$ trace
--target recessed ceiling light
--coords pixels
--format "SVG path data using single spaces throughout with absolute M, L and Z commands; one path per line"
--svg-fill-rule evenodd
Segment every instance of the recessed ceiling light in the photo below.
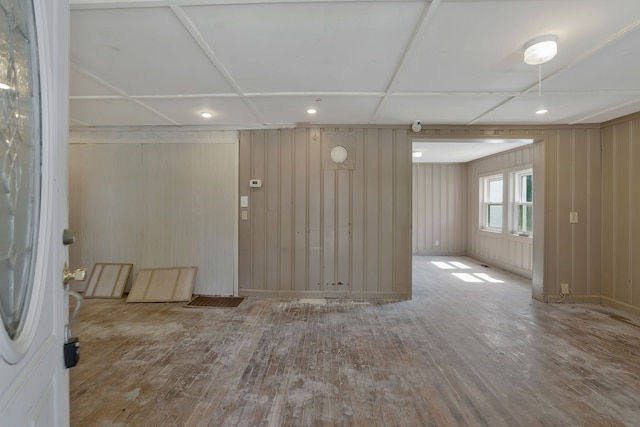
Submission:
M 214 115 L 212 113 L 208 112 L 202 112 L 201 115 L 203 118 L 210 118 Z
M 313 108 L 311 108 L 307 110 L 307 113 L 310 114 L 316 114 L 317 112 L 317 110 Z
M 10 86 L 4 83 L 0 83 L 0 89 L 9 90 L 10 88 Z
M 421 158 L 423 155 L 424 154 L 420 151 L 413 151 L 412 156 L 414 158 Z
M 542 108 L 538 110 L 537 109 L 536 114 L 540 115 L 545 114 L 548 112 L 548 109 Z

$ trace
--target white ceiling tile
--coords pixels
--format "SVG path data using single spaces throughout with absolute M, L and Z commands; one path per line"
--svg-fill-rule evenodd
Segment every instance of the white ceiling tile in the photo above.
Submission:
M 148 110 L 136 103 L 128 100 L 122 99 L 94 100 L 76 100 L 72 99 L 70 102 L 70 121 L 75 121 L 85 123 L 90 126 L 116 126 L 145 125 L 171 125 L 173 123 Z
M 621 0 L 607 6 L 600 0 L 566 1 L 543 2 L 530 0 L 526 1 L 510 1 L 442 2 L 424 38 L 418 45 L 414 56 L 410 58 L 405 69 L 399 76 L 395 90 L 400 92 L 451 91 L 523 91 L 538 81 L 538 67 L 526 65 L 523 61 L 524 45 L 533 38 L 547 34 L 555 34 L 558 38 L 558 55 L 542 67 L 545 76 L 559 70 L 575 61 L 603 40 L 614 35 L 618 30 L 634 23 L 640 15 L 640 0 Z
M 315 123 L 329 123 L 334 124 L 339 123 L 366 124 L 371 120 L 381 99 L 379 96 L 321 96 L 322 101 L 316 101 L 319 97 L 309 96 L 271 96 L 267 97 L 249 97 L 250 102 L 258 109 L 267 123 L 274 123 L 281 122 L 284 117 L 288 118 L 290 123 L 306 122 Z M 311 115 L 306 112 L 311 106 L 317 110 L 316 114 Z
M 387 99 L 375 123 L 382 124 L 411 124 L 413 120 L 421 120 L 423 124 L 466 124 L 485 112 L 508 99 L 507 97 L 493 96 L 488 97 L 459 95 L 453 96 L 442 95 L 438 96 L 393 96 Z
M 545 90 L 553 91 L 557 90 L 566 91 L 576 90 L 583 91 L 599 91 L 640 90 L 640 61 L 629 60 L 640 55 L 640 25 L 606 46 L 606 49 L 600 49 L 563 72 L 546 79 L 543 85 Z
M 250 109 L 242 99 L 238 97 L 195 97 L 193 98 L 171 99 L 143 99 L 142 102 L 163 114 L 168 116 L 181 125 L 199 125 L 250 124 L 259 123 L 259 119 L 254 115 Z M 208 119 L 202 118 L 201 112 L 210 112 L 213 116 Z
M 640 111 L 640 57 L 636 54 L 640 41 L 640 0 L 542 0 L 344 1 L 262 0 L 247 2 L 219 1 L 117 1 L 103 2 L 73 2 L 71 12 L 71 122 L 73 126 L 166 124 L 203 125 L 195 110 L 207 108 L 217 113 L 208 123 L 235 128 L 305 122 L 335 124 L 409 124 L 418 118 L 426 124 L 536 124 L 597 123 Z M 540 68 L 523 64 L 523 45 L 531 39 L 542 34 L 557 34 L 559 46 L 558 56 Z M 534 116 L 539 68 L 543 77 L 543 94 L 551 101 L 549 115 Z M 316 116 L 308 116 L 304 110 L 317 98 L 324 99 Z M 133 101 L 144 102 L 148 109 Z
M 585 94 L 578 96 L 544 94 L 540 97 L 536 95 L 529 95 L 516 98 L 484 116 L 478 120 L 476 124 L 494 124 L 498 123 L 513 124 L 542 124 L 546 123 L 563 124 L 579 121 L 583 123 L 599 123 L 600 121 L 594 119 L 586 120 L 582 119 L 631 102 L 639 98 L 634 95 L 621 96 L 598 94 Z M 538 109 L 544 107 L 550 111 L 543 115 L 534 114 Z
M 126 9 L 92 10 L 72 10 L 71 15 L 71 61 L 129 95 L 139 95 L 227 93 L 234 92 L 169 8 L 131 8 Z
M 244 92 L 309 92 L 322 91 L 335 92 L 384 91 L 388 85 L 424 5 L 420 2 L 330 2 L 296 4 L 286 3 L 184 8 L 187 13 Z
M 70 96 L 119 96 L 116 92 L 106 87 L 90 77 L 80 72 L 76 68 L 72 67 L 70 69 Z

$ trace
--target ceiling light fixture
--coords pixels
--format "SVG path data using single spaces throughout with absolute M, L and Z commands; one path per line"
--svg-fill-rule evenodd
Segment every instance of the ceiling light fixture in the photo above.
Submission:
M 212 113 L 208 112 L 202 112 L 201 115 L 203 118 L 210 118 L 214 115 Z
M 313 108 L 309 108 L 307 111 L 308 114 L 316 114 L 317 112 L 317 110 Z
M 557 53 L 557 37 L 553 35 L 545 35 L 533 39 L 524 46 L 524 63 L 531 65 L 538 65 L 547 62 L 555 57 Z
M 412 153 L 412 157 L 415 158 L 421 158 L 423 155 L 424 154 L 420 151 L 413 151 Z
M 540 115 L 545 114 L 549 111 L 547 110 L 549 109 L 541 108 L 536 111 L 536 114 Z

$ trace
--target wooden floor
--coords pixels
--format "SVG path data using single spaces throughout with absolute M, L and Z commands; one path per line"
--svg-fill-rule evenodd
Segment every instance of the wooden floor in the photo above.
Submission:
M 529 282 L 495 269 L 482 267 L 470 259 L 415 257 L 414 262 L 414 288 L 412 301 L 311 300 L 247 298 L 237 309 L 184 308 L 182 303 L 125 304 L 124 300 L 85 300 L 73 332 L 81 338 L 81 364 L 71 370 L 71 417 L 73 426 L 516 426 L 640 426 L 640 320 L 636 317 L 596 305 L 544 304 L 532 300 Z M 440 269 L 431 262 L 459 261 L 472 269 Z M 465 282 L 451 273 L 484 274 L 481 282 Z M 494 284 L 486 279 L 503 280 Z

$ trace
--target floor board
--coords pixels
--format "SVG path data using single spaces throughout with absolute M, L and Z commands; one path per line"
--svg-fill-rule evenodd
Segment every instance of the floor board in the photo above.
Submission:
M 73 332 L 82 340 L 80 365 L 70 370 L 72 426 L 563 426 L 640 426 L 640 319 L 599 305 L 545 304 L 532 300 L 530 282 L 493 268 L 486 268 L 467 258 L 414 257 L 413 301 L 392 301 L 267 299 L 247 298 L 239 307 L 228 309 L 185 308 L 183 303 L 126 304 L 124 300 L 85 300 Z M 487 274 L 499 283 L 463 281 L 451 273 Z M 473 268 L 442 270 L 431 262 L 458 261 Z

